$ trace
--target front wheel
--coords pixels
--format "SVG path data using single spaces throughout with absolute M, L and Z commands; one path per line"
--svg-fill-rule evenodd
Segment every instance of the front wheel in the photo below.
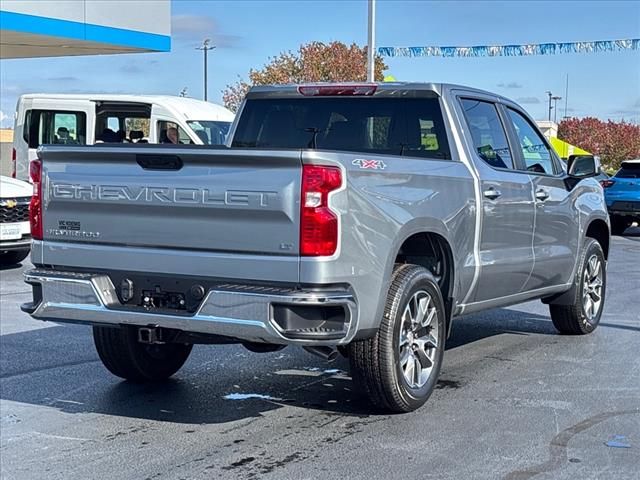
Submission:
M 372 338 L 353 342 L 350 346 L 349 356 L 352 376 L 356 384 L 376 407 L 393 412 L 407 412 L 415 410 L 424 404 L 435 388 L 443 358 L 445 338 L 445 307 L 439 287 L 432 274 L 426 269 L 417 265 L 406 264 L 395 267 L 381 324 L 376 335 Z
M 179 370 L 186 361 L 192 349 L 192 345 L 172 343 L 162 344 L 146 344 L 138 342 L 138 332 L 136 327 L 129 326 L 116 328 L 111 327 L 93 326 L 93 332 L 94 342 L 99 356 L 105 367 L 113 374 L 119 377 L 136 382 L 157 381 L 167 379 Z
M 571 305 L 550 305 L 550 312 L 553 324 L 560 333 L 578 335 L 591 333 L 597 326 L 600 320 L 604 305 L 606 289 L 606 262 L 602 248 L 596 240 L 587 238 L 583 247 L 574 281 L 575 296 Z

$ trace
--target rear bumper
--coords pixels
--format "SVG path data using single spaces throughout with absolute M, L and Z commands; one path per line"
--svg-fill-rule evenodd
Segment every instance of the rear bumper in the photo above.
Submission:
M 25 273 L 25 281 L 33 287 L 33 302 L 22 305 L 22 310 L 39 320 L 92 325 L 128 325 L 169 328 L 191 333 L 217 335 L 250 342 L 310 345 L 336 345 L 349 343 L 355 336 L 357 329 L 357 304 L 353 295 L 346 290 L 306 289 L 301 290 L 261 287 L 222 285 L 220 289 L 211 288 L 194 314 L 179 312 L 171 313 L 146 310 L 138 307 L 128 308 L 120 302 L 115 288 L 108 275 L 101 274 L 62 272 L 43 269 L 37 269 Z M 333 328 L 285 329 L 277 318 L 285 311 L 302 311 L 307 313 L 329 309 L 335 312 L 337 307 L 344 310 L 344 321 L 340 329 Z M 291 322 L 291 315 L 284 315 L 289 321 L 288 325 L 307 321 L 315 322 L 304 315 Z
M 13 240 L 7 241 L 0 241 L 0 252 L 5 251 L 28 250 L 31 248 L 31 236 L 24 236 L 20 239 Z
M 609 214 L 623 216 L 629 216 L 640 217 L 640 201 L 630 200 L 616 200 L 607 205 L 607 207 Z

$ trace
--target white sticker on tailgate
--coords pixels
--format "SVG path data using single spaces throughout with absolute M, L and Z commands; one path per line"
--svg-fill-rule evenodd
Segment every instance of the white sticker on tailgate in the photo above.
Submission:
M 0 224 L 0 240 L 11 240 L 20 239 L 22 236 L 21 229 L 21 225 L 18 223 L 11 223 L 9 224 Z

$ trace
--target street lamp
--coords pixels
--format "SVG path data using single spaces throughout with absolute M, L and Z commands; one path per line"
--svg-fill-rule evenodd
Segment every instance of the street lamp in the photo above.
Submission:
M 547 94 L 549 99 L 548 104 L 548 120 L 551 121 L 552 105 L 552 99 L 553 95 L 551 91 L 546 91 Z
M 553 105 L 554 113 L 554 122 L 557 123 L 557 101 L 562 99 L 562 97 L 558 96 L 552 96 L 551 99 L 552 100 L 554 101 L 554 107 Z
M 204 69 L 203 67 L 204 75 L 204 101 L 207 101 L 207 63 L 208 51 L 216 48 L 216 46 L 210 45 L 210 39 L 205 39 L 202 46 L 195 48 L 203 51 Z

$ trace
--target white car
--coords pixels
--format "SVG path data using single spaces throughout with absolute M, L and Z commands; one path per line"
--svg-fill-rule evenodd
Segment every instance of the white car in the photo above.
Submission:
M 0 265 L 10 265 L 18 263 L 25 259 L 29 254 L 31 246 L 31 240 L 29 218 L 29 205 L 33 191 L 32 185 L 23 181 L 0 175 Z

